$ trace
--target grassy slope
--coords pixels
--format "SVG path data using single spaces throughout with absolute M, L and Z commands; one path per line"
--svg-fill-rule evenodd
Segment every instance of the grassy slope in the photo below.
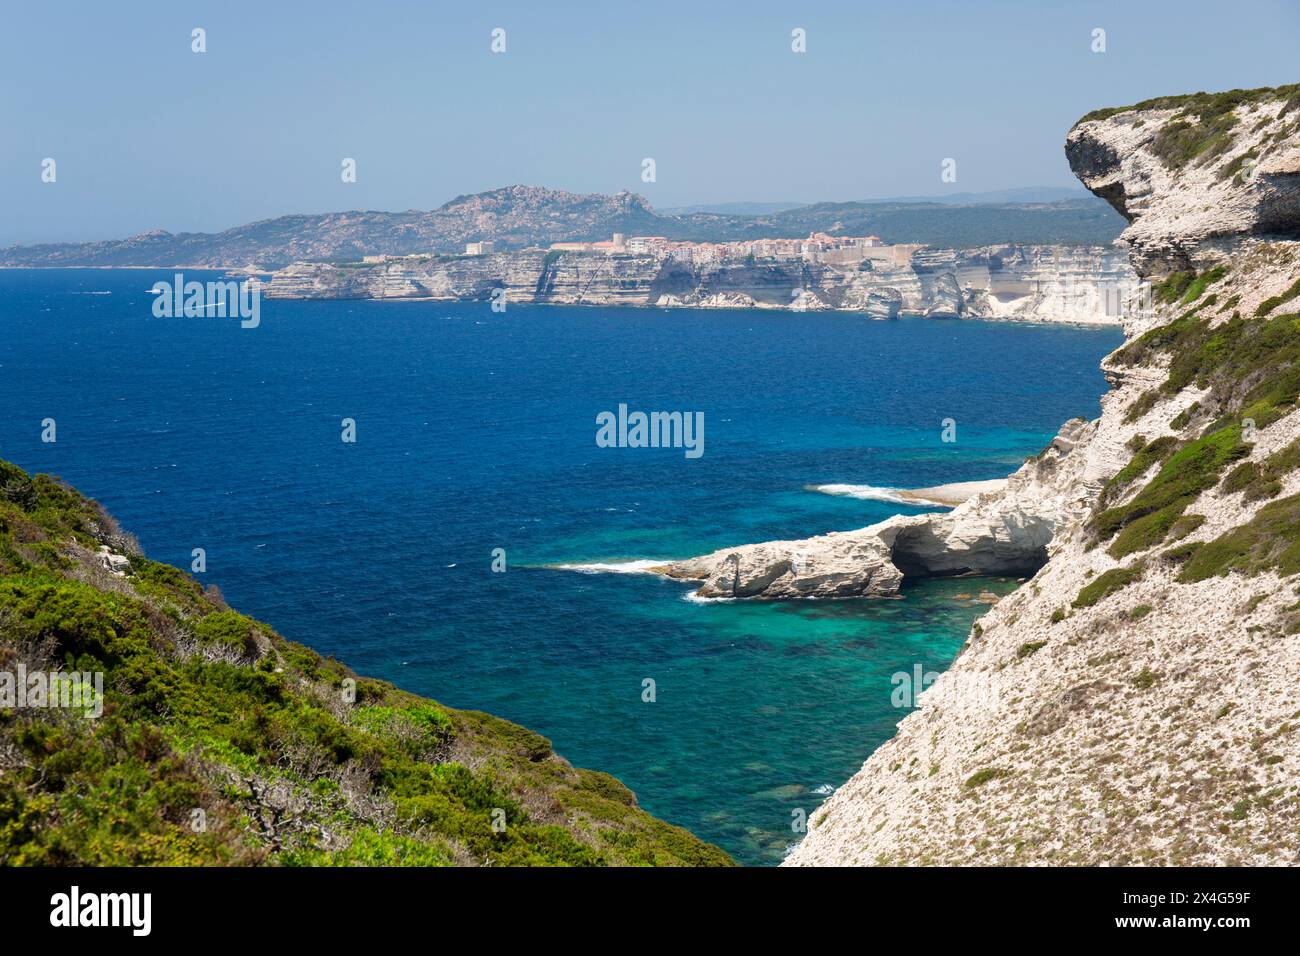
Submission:
M 1179 109 L 1185 112 L 1205 117 L 1221 115 L 1240 106 L 1280 99 L 1287 101 L 1288 111 L 1295 104 L 1300 104 L 1300 83 L 1287 86 L 1240 89 L 1215 93 L 1200 92 L 1159 97 L 1146 100 L 1127 106 L 1101 108 L 1090 112 L 1078 120 L 1075 125 L 1108 118 L 1121 113 L 1157 109 Z
M 1283 293 L 1265 301 L 1249 316 L 1233 310 L 1235 297 L 1220 304 L 1217 294 L 1205 294 L 1231 273 L 1223 265 L 1201 274 L 1173 273 L 1155 289 L 1157 300 L 1186 309 L 1173 321 L 1149 331 L 1114 354 L 1117 366 L 1165 366 L 1168 378 L 1130 408 L 1130 421 L 1151 408 L 1161 399 L 1193 386 L 1206 392 L 1200 401 L 1169 424 L 1180 436 L 1162 436 L 1134 448 L 1134 458 L 1104 489 L 1088 525 L 1096 543 L 1108 542 L 1109 553 L 1117 559 L 1144 552 L 1189 534 L 1205 519 L 1189 511 L 1204 492 L 1219 485 L 1225 493 L 1243 493 L 1245 502 L 1278 499 L 1284 478 L 1300 466 L 1300 448 L 1294 442 L 1260 462 L 1236 463 L 1251 450 L 1244 425 L 1264 429 L 1300 406 L 1300 313 L 1281 311 L 1300 297 L 1300 278 Z M 1285 576 L 1300 572 L 1300 495 L 1274 501 L 1248 522 L 1211 541 L 1190 543 L 1164 551 L 1159 558 L 1183 566 L 1178 580 L 1188 583 L 1236 571 L 1249 574 L 1272 569 Z M 1073 606 L 1087 607 L 1142 576 L 1144 560 L 1105 573 L 1081 591 Z M 1154 475 L 1133 493 L 1134 484 L 1154 468 Z
M 38 708 L 0 709 L 0 864 L 167 865 L 171 864 L 400 865 L 730 865 L 725 852 L 640 811 L 631 792 L 610 775 L 570 767 L 542 736 L 484 713 L 453 710 L 352 672 L 225 606 L 219 594 L 169 566 L 147 560 L 100 508 L 48 475 L 33 476 L 0 460 L 0 669 L 103 671 L 104 716 L 89 720 L 78 711 Z M 130 555 L 131 574 L 119 578 L 102 569 L 94 552 L 103 543 Z M 355 680 L 355 703 L 346 702 L 347 680 Z

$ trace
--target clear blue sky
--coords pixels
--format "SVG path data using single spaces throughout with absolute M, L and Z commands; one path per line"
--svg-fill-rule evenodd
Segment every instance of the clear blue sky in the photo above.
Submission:
M 811 201 L 1074 184 L 1061 153 L 1064 134 L 1089 109 L 1170 93 L 1271 85 L 1299 81 L 1300 4 L 1297 0 L 1062 2 L 1051 0 L 857 0 L 853 2 L 519 2 L 210 2 L 82 2 L 6 4 L 0 40 L 0 243 L 121 237 L 154 228 L 209 231 L 286 213 L 435 207 L 453 196 L 520 182 L 593 193 L 633 188 L 659 207 L 738 200 Z M 488 48 L 493 27 L 507 29 L 507 53 L 495 56 Z M 641 183 L 639 162 L 648 155 L 657 161 L 658 182 Z M 358 183 L 340 182 L 342 158 L 357 158 Z M 207 30 L 208 53 L 191 53 L 190 30 Z M 807 30 L 807 54 L 790 52 L 790 30 Z M 957 159 L 957 183 L 940 183 L 940 161 Z M 40 183 L 44 157 L 57 159 L 57 184 Z M 1090 51 L 1095 26 L 1107 30 L 1107 53 Z

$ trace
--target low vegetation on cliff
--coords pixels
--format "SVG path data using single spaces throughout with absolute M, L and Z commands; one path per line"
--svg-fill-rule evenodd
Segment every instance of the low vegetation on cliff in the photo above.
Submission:
M 1078 123 L 1107 119 L 1122 113 L 1150 110 L 1177 110 L 1172 120 L 1161 125 L 1151 144 L 1151 151 L 1168 167 L 1175 170 L 1194 162 L 1206 165 L 1226 153 L 1233 145 L 1240 118 L 1237 111 L 1243 107 L 1282 100 L 1281 116 L 1295 116 L 1287 136 L 1300 132 L 1300 83 L 1291 86 L 1159 97 L 1128 106 L 1099 109 L 1084 116 Z M 1226 175 L 1238 172 L 1240 164 Z
M 547 738 L 485 713 L 454 710 L 353 672 L 227 607 L 219 594 L 169 566 L 148 560 L 102 509 L 48 475 L 32 476 L 0 460 L 0 673 L 103 673 L 100 717 L 61 707 L 0 707 L 0 864 L 77 865 L 268 864 L 296 865 L 727 865 L 726 853 L 640 811 L 630 790 L 608 774 L 574 768 L 554 753 Z
M 1156 97 L 1126 106 L 1100 108 L 1086 114 L 1076 122 L 1075 126 L 1088 122 L 1106 119 L 1121 113 L 1175 109 L 1201 117 L 1211 117 L 1221 115 L 1246 104 L 1285 100 L 1288 109 L 1300 108 L 1300 83 L 1287 86 L 1242 89 L 1213 93 L 1200 92 Z
M 1153 328 L 1115 354 L 1114 366 L 1148 366 L 1158 362 L 1168 373 L 1160 387 L 1142 394 L 1129 408 L 1126 418 L 1134 422 L 1161 401 L 1192 387 L 1202 394 L 1195 404 L 1169 424 L 1188 438 L 1166 434 L 1138 448 L 1131 462 L 1108 483 L 1099 500 L 1100 507 L 1090 521 L 1090 530 L 1101 540 L 1111 540 L 1110 553 L 1118 558 L 1161 544 L 1199 495 L 1221 483 L 1226 492 L 1245 492 L 1250 500 L 1274 497 L 1282 491 L 1281 479 L 1300 464 L 1300 455 L 1291 446 L 1261 462 L 1242 462 L 1225 476 L 1228 467 L 1249 454 L 1254 433 L 1274 423 L 1295 409 L 1300 398 L 1300 313 L 1272 314 L 1290 298 L 1289 293 L 1264 301 L 1249 318 L 1235 312 L 1226 321 L 1214 311 L 1212 299 L 1200 300 L 1206 289 L 1229 273 L 1222 265 L 1200 274 L 1174 273 L 1157 286 L 1155 299 L 1163 303 L 1194 306 L 1169 323 Z M 1111 504 L 1126 488 L 1155 468 L 1155 474 L 1122 504 Z

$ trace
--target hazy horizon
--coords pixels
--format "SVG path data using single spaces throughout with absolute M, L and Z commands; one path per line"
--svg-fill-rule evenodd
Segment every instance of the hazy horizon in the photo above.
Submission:
M 999 190 L 982 193 L 964 193 L 951 195 L 821 198 L 803 202 L 758 201 L 752 202 L 741 200 L 693 204 L 689 206 L 660 208 L 650 204 L 660 216 L 678 216 L 710 212 L 737 217 L 767 215 L 778 211 L 802 208 L 827 203 L 863 203 L 872 204 L 936 202 L 942 204 L 960 205 L 1053 202 L 1075 198 L 1095 198 L 1083 187 L 1071 190 L 1066 187 L 1041 187 L 1029 186 L 1022 189 Z M 164 231 L 174 234 L 216 234 L 262 221 L 269 221 L 287 216 L 317 216 L 348 212 L 365 213 L 395 213 L 436 210 L 463 196 L 476 194 L 458 194 L 423 210 L 333 209 L 287 213 L 251 220 L 236 222 L 211 230 L 182 229 Z M 119 240 L 132 238 L 145 233 L 92 237 L 88 240 L 43 240 L 31 243 L 11 243 L 4 247 Z M 1008 194 L 1037 192 L 1046 190 L 1063 193 L 1059 197 L 1047 199 L 1005 198 Z M 487 193 L 518 186 L 546 187 L 541 184 L 516 184 L 512 183 L 482 191 Z M 727 208 L 749 206 L 774 208 L 748 212 Z M 568 191 L 580 195 L 610 195 L 590 192 Z M 159 226 L 143 232 L 158 231 Z M 1063 195 L 1067 191 L 1073 195 Z
M 58 10 L 29 5 L 9 11 L 0 44 L 0 111 L 7 131 L 0 155 L 0 245 L 124 238 L 154 229 L 208 233 L 283 215 L 365 210 L 434 209 L 454 197 L 520 182 L 586 193 L 638 192 L 658 210 L 704 205 L 835 201 L 993 192 L 1030 186 L 1076 188 L 1061 150 L 1068 127 L 1090 110 L 1165 94 L 1285 84 L 1300 13 L 1292 3 L 1252 0 L 1225 18 L 1204 2 L 1128 4 L 1106 0 L 1058 9 L 1016 0 L 974 6 L 943 0 L 925 5 L 826 3 L 808 11 L 766 1 L 721 9 L 666 2 L 647 8 L 554 9 L 504 2 L 487 11 L 401 2 L 358 20 L 354 6 L 325 1 L 303 12 L 241 2 L 172 6 L 151 0 L 132 7 L 141 17 L 83 1 Z M 356 182 L 341 182 L 340 163 L 355 158 Z M 940 181 L 941 163 L 955 158 L 956 181 Z M 492 53 L 492 30 L 505 29 L 505 53 Z M 192 51 L 192 29 L 205 30 L 206 53 Z M 1280 26 L 1262 35 L 1250 27 L 1262 15 Z M 806 30 L 806 53 L 791 50 L 794 29 Z M 42 182 L 42 163 L 56 160 L 56 182 Z M 654 182 L 640 178 L 645 157 L 657 163 Z M 1093 52 L 1095 29 L 1105 30 L 1105 52 Z

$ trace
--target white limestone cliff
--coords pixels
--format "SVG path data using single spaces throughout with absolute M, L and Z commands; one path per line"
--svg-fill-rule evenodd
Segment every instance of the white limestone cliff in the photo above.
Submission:
M 1244 235 L 1294 240 L 1300 238 L 1300 100 L 1290 88 L 1275 96 L 1253 96 L 1251 91 L 1164 98 L 1123 111 L 1102 110 L 1081 120 L 1068 134 L 1065 153 L 1084 186 L 1108 201 L 1131 222 L 1119 240 L 1129 248 L 1136 268 L 1144 275 L 1194 268 L 1217 261 Z
M 1300 564 L 1294 557 L 1300 535 L 1300 412 L 1296 406 L 1295 313 L 1300 300 L 1296 148 L 1300 124 L 1300 88 L 1169 99 L 1090 117 L 1071 132 L 1067 153 L 1080 178 L 1132 220 L 1125 237 L 1141 275 L 1163 283 L 1151 308 L 1124 316 L 1130 344 L 1102 364 L 1112 383 L 1099 420 L 1081 429 L 1077 446 L 1059 459 L 1050 494 L 1054 531 L 1045 566 L 981 618 L 954 664 L 921 697 L 917 710 L 900 710 L 897 733 L 815 812 L 785 864 L 1300 865 Z M 1096 529 L 1099 516 L 1182 480 L 1179 527 L 1132 522 L 1147 534 L 1108 539 Z M 1234 441 L 1236 482 L 1204 465 L 1217 436 Z M 1214 363 L 1245 341 L 1258 344 L 1245 368 Z M 1006 510 L 994 501 L 973 501 L 951 516 Z M 1259 164 L 1255 177 L 1234 177 L 1252 151 Z M 1185 378 L 1172 366 L 1192 362 L 1202 371 Z M 1167 449 L 1133 465 L 1136 449 Z M 1027 501 L 1012 482 L 1005 496 Z
M 1130 295 L 1138 280 L 1121 252 L 1111 248 L 1086 246 L 999 245 L 969 249 L 898 248 L 912 254 L 866 262 L 825 263 L 782 260 L 725 260 L 695 265 L 657 254 L 546 253 L 529 249 L 478 256 L 405 256 L 372 263 L 297 262 L 273 274 L 264 294 L 270 298 L 361 298 L 485 302 L 497 295 L 506 303 L 574 304 L 712 308 L 756 308 L 849 311 L 883 319 L 909 314 L 938 318 L 974 318 L 1117 325 L 1123 300 Z

